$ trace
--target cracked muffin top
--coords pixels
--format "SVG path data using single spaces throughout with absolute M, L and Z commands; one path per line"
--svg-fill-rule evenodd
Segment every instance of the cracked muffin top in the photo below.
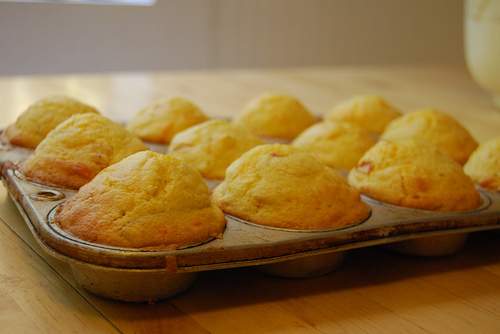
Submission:
M 175 249 L 181 246 L 199 244 L 222 235 L 226 223 L 224 214 L 211 200 L 209 190 L 199 172 L 180 160 L 163 154 L 150 151 L 143 151 L 132 155 L 105 169 L 90 182 L 81 188 L 78 193 L 57 209 L 54 219 L 63 230 L 81 239 L 92 242 L 112 246 L 130 248 L 162 248 Z
M 18 118 L 16 122 L 8 127 L 2 135 L 2 142 L 28 148 L 36 148 L 38 145 L 47 135 L 51 131 L 64 121 L 73 115 L 87 113 L 99 113 L 96 109 L 68 96 L 58 95 L 40 99 L 28 107 Z
M 379 201 L 400 206 L 418 209 L 441 211 L 461 211 L 475 209 L 483 203 L 479 193 L 471 180 L 464 172 L 461 166 L 442 150 L 435 146 L 416 140 L 409 139 L 396 142 L 380 141 L 366 152 L 355 167 L 349 172 L 348 181 L 351 185 L 359 190 L 362 194 Z
M 225 180 L 215 188 L 212 195 L 214 200 L 221 208 L 225 212 L 242 219 L 261 225 L 293 229 L 323 229 L 343 227 L 350 224 L 360 222 L 369 215 L 369 209 L 361 200 L 359 192 L 350 186 L 344 178 L 337 172 L 330 168 L 310 154 L 288 145 L 278 144 L 264 144 L 256 147 L 245 153 L 228 167 Z

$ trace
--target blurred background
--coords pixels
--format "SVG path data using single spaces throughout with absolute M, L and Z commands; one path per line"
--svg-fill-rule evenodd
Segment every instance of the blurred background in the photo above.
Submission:
M 148 71 L 237 68 L 340 65 L 408 64 L 464 64 L 463 40 L 463 2 L 455 0 L 266 0 L 157 0 L 153 6 L 69 4 L 53 3 L 0 2 L 0 76 L 106 72 L 113 71 Z

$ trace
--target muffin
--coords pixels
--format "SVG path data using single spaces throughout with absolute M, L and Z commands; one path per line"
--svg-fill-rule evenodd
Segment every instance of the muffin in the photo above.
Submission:
M 36 148 L 41 141 L 46 137 L 48 133 L 61 123 L 73 115 L 87 113 L 99 113 L 96 109 L 72 98 L 65 96 L 51 96 L 39 100 L 27 108 L 19 117 L 15 123 L 7 127 L 5 131 L 2 135 L 2 142 L 18 146 L 29 148 Z
M 478 185 L 484 188 L 495 191 L 500 192 L 500 136 L 489 140 L 479 145 L 479 147 L 473 152 L 464 166 L 465 173 L 470 176 L 473 181 Z
M 201 176 L 196 170 L 180 160 L 160 153 L 149 151 L 143 151 L 132 155 L 113 165 L 106 168 L 91 181 L 80 189 L 78 193 L 58 208 L 54 220 L 63 230 L 76 237 L 86 241 L 106 245 L 125 248 L 156 249 L 162 248 L 175 249 L 181 246 L 199 244 L 222 235 L 226 222 L 224 214 L 212 201 L 208 189 Z
M 278 144 L 266 144 L 257 146 L 244 154 L 230 165 L 226 171 L 226 178 L 214 190 L 212 194 L 214 201 L 224 212 L 247 221 L 260 225 L 291 229 L 314 230 L 343 227 L 350 224 L 362 221 L 369 215 L 369 208 L 361 201 L 359 192 L 349 186 L 345 179 L 339 174 L 315 158 L 310 154 L 288 145 Z
M 366 196 L 382 202 L 404 207 L 426 210 L 449 212 L 470 210 L 478 208 L 483 202 L 481 197 L 470 178 L 463 171 L 462 166 L 455 161 L 447 154 L 436 146 L 412 139 L 395 142 L 381 141 L 368 150 L 348 175 L 348 182 Z M 463 246 L 469 233 L 446 233 L 448 234 L 419 237 L 385 245 L 387 249 L 401 253 L 420 256 L 440 256 L 453 254 Z
M 356 188 L 363 194 L 371 198 L 382 202 L 404 207 L 427 210 L 440 211 L 461 211 L 475 209 L 483 203 L 479 193 L 471 180 L 463 171 L 461 166 L 444 152 L 435 146 L 411 139 L 396 142 L 380 141 L 365 153 L 356 166 L 349 172 L 348 179 L 349 184 Z
M 73 115 L 51 131 L 30 156 L 19 164 L 19 171 L 30 181 L 46 185 L 73 189 L 77 189 L 88 182 L 103 169 L 134 153 L 147 149 L 140 139 L 128 131 L 121 125 L 112 121 L 101 115 L 93 113 Z
M 292 140 L 308 127 L 317 122 L 316 117 L 311 114 L 303 105 L 300 101 L 291 96 L 283 94 L 264 94 L 249 101 L 235 117 L 233 122 L 243 125 L 262 137 L 285 140 Z
M 126 126 L 127 130 L 133 133 L 143 140 L 154 143 L 165 144 L 169 144 L 175 134 L 186 129 L 209 119 L 196 105 L 189 101 L 180 97 L 175 97 L 168 99 L 164 99 L 151 104 L 140 111 L 136 115 Z
M 357 124 L 358 125 L 371 134 L 378 135 L 382 133 L 389 122 L 402 115 L 400 110 L 388 104 L 386 100 L 375 94 L 368 94 L 364 95 L 357 95 L 346 101 L 344 101 L 333 107 L 323 118 L 328 121 L 335 120 L 345 121 Z
M 387 125 L 386 130 L 381 134 L 381 139 L 392 141 L 407 139 L 418 139 L 427 143 L 435 145 L 451 156 L 454 160 L 463 165 L 467 160 L 472 152 L 477 148 L 478 144 L 466 129 L 456 120 L 452 117 L 440 111 L 433 109 L 418 109 L 396 119 Z
M 256 146 L 265 143 L 258 136 L 246 128 L 238 124 L 223 120 L 211 120 L 194 126 L 175 135 L 170 144 L 168 154 L 172 156 L 183 160 L 198 170 L 204 178 L 217 180 L 224 179 L 226 170 L 229 165 L 247 151 Z
M 291 145 L 312 154 L 329 167 L 340 170 L 348 170 L 354 167 L 365 152 L 377 142 L 364 130 L 356 124 L 340 121 L 323 121 L 313 125 L 304 131 L 296 138 L 292 141 Z

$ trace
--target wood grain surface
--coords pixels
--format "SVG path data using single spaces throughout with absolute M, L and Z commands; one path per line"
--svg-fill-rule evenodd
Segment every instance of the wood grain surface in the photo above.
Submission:
M 128 303 L 105 299 L 89 294 L 76 284 L 67 265 L 49 256 L 39 247 L 3 186 L 0 190 L 0 333 L 440 333 L 499 333 L 500 326 L 500 232 L 473 232 L 460 252 L 450 256 L 430 258 L 396 254 L 376 246 L 349 251 L 343 265 L 333 273 L 309 279 L 288 279 L 266 276 L 250 267 L 202 272 L 190 289 L 180 295 L 154 303 Z M 26 107 L 37 99 L 52 94 L 67 94 L 95 106 L 112 119 L 125 121 L 150 102 L 166 96 L 180 95 L 191 99 L 213 117 L 230 117 L 250 98 L 267 91 L 283 92 L 295 95 L 318 116 L 327 111 L 332 105 L 357 93 L 378 93 L 405 112 L 422 107 L 434 107 L 458 118 L 480 142 L 500 134 L 500 111 L 494 109 L 489 95 L 472 82 L 464 68 L 435 66 L 393 67 L 314 68 L 158 73 L 120 73 L 40 77 L 0 77 L 0 128 L 11 124 Z

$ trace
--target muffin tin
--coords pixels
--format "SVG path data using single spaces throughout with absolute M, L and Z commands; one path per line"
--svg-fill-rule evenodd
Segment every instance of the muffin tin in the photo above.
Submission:
M 259 226 L 227 215 L 227 225 L 222 239 L 215 239 L 206 243 L 175 250 L 144 250 L 113 247 L 86 242 L 64 232 L 51 220 L 56 207 L 74 195 L 76 191 L 45 186 L 26 181 L 20 173 L 5 163 L 2 172 L 2 181 L 38 242 L 49 254 L 69 264 L 77 283 L 92 293 L 109 298 L 136 302 L 156 300 L 169 297 L 185 290 L 194 282 L 198 273 L 202 271 L 248 266 L 252 266 L 267 274 L 286 277 L 308 277 L 326 273 L 335 269 L 341 264 L 346 251 L 356 248 L 378 245 L 403 253 L 427 256 L 445 255 L 457 251 L 463 244 L 469 232 L 500 228 L 500 193 L 479 189 L 484 202 L 480 208 L 464 212 L 435 212 L 398 207 L 363 197 L 363 201 L 371 208 L 371 214 L 366 220 L 341 228 L 318 231 L 314 230 L 300 231 Z M 0 161 L 11 160 L 13 153 L 5 149 L 0 151 Z M 208 187 L 214 187 L 218 182 L 207 181 Z

